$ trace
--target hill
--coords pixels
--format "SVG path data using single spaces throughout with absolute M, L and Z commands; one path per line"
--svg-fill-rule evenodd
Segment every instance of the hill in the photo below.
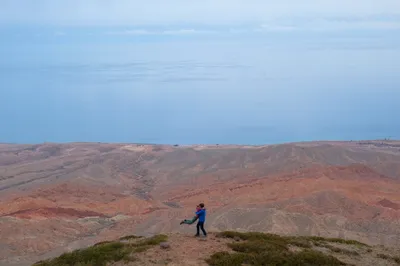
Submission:
M 131 234 L 146 236 L 162 233 L 192 233 L 193 228 L 179 226 L 179 220 L 193 216 L 194 207 L 200 202 L 204 202 L 208 210 L 207 229 L 214 231 L 236 230 L 241 231 L 257 231 L 289 235 L 350 238 L 373 245 L 380 244 L 391 246 L 400 244 L 399 220 L 400 214 L 400 141 L 354 141 L 350 142 L 315 142 L 260 146 L 241 146 L 203 145 L 185 146 L 85 143 L 25 145 L 0 144 L 0 265 L 28 265 L 32 262 L 53 257 L 72 250 L 89 246 L 101 241 L 107 241 Z
M 391 265 L 400 265 L 400 257 L 392 254 L 400 252 L 394 248 L 372 247 L 360 242 L 335 238 L 283 236 L 253 232 L 254 233 L 242 233 L 230 231 L 210 235 L 207 239 L 197 239 L 191 236 L 179 234 L 157 235 L 147 238 L 142 238 L 130 235 L 113 241 L 99 243 L 89 248 L 74 251 L 49 260 L 37 262 L 34 266 L 87 265 L 96 265 L 100 266 L 111 265 L 138 265 L 142 266 L 151 265 L 180 265 L 184 266 L 191 265 L 233 266 L 252 265 L 307 265 L 311 266 L 330 265 L 358 265 L 362 266 Z

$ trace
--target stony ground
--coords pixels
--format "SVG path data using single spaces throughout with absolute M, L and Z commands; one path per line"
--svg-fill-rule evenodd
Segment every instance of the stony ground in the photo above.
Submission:
M 223 145 L 191 146 L 85 143 L 26 145 L 0 144 L 0 246 L 0 265 L 28 266 L 37 261 L 58 256 L 66 252 L 130 234 L 147 236 L 167 232 L 192 233 L 192 228 L 178 225 L 181 220 L 192 216 L 195 206 L 201 202 L 205 203 L 208 212 L 207 227 L 210 231 L 236 230 L 270 232 L 282 235 L 313 235 L 354 239 L 369 244 L 400 245 L 400 153 L 398 141 L 356 141 L 352 142 L 315 142 L 260 146 L 227 146 Z
M 210 257 L 213 253 L 224 251 L 232 253 L 233 252 L 226 244 L 239 241 L 233 239 L 216 237 L 218 236 L 212 232 L 207 238 L 196 238 L 191 235 L 179 234 L 170 234 L 167 241 L 169 248 L 163 248 L 158 245 L 154 246 L 146 251 L 135 255 L 138 260 L 129 263 L 119 262 L 109 264 L 115 266 L 124 265 L 139 266 L 158 265 L 181 266 L 204 266 L 208 265 L 205 260 Z M 380 246 L 372 246 L 374 247 L 328 242 L 322 242 L 317 245 L 313 245 L 312 249 L 323 252 L 324 254 L 331 255 L 348 265 L 365 266 L 379 266 L 400 265 L 400 261 L 395 259 L 400 253 L 399 249 Z M 291 251 L 298 252 L 304 249 L 301 247 L 291 246 Z
M 207 238 L 196 238 L 191 235 L 172 234 L 168 236 L 169 249 L 164 249 L 158 246 L 157 246 L 137 255 L 138 260 L 125 265 L 163 265 L 176 266 L 180 265 L 191 266 L 199 266 L 208 265 L 204 259 L 209 257 L 216 252 L 221 251 L 228 251 L 230 250 L 226 244 L 233 241 L 232 240 L 226 239 L 217 239 L 214 234 L 210 234 Z M 122 265 L 124 264 L 113 264 L 116 265 Z

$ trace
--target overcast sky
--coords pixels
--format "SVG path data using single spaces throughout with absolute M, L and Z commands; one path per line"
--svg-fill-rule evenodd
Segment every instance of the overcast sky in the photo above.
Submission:
M 393 114 L 399 113 L 400 25 L 400 0 L 131 0 L 0 0 L 0 82 L 5 89 L 0 91 L 0 119 L 4 125 L 0 133 L 0 142 L 83 141 L 149 142 L 172 143 L 258 143 L 312 139 L 366 139 L 393 136 L 399 131 L 399 124 L 392 121 Z
M 0 24 L 71 26 L 82 25 L 100 26 L 105 25 L 137 26 L 164 25 L 223 25 L 227 26 L 250 25 L 260 25 L 262 29 L 287 31 L 301 28 L 314 29 L 345 29 L 349 28 L 372 29 L 400 29 L 400 0 L 326 0 L 322 1 L 312 0 L 283 0 L 279 1 L 271 0 L 203 0 L 199 1 L 189 0 L 121 0 L 117 1 L 95 0 L 0 0 Z

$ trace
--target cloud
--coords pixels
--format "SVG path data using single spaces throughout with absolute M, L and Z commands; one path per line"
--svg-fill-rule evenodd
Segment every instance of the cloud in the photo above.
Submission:
M 162 32 L 162 34 L 167 35 L 183 35 L 199 33 L 199 32 L 193 29 L 181 29 L 179 30 L 167 30 Z
M 155 33 L 144 29 L 137 29 L 135 30 L 131 30 L 115 31 L 110 31 L 104 33 L 107 35 L 152 35 Z
M 308 0 L 284 0 L 280 1 L 270 0 L 204 0 L 200 1 L 194 0 L 148 0 L 144 1 L 136 0 L 123 0 L 115 1 L 93 0 L 0 0 L 0 23 L 38 24 L 55 25 L 144 25 L 191 24 L 207 24 L 211 25 L 222 24 L 226 25 L 255 23 L 261 24 L 271 19 L 288 18 L 318 18 L 388 16 L 400 16 L 400 0 L 326 0 L 322 1 Z
M 139 29 L 136 29 L 132 30 L 115 31 L 111 31 L 105 32 L 105 34 L 110 35 L 185 35 L 204 34 L 208 34 L 215 33 L 215 31 L 206 30 L 186 29 L 179 29 L 159 30 L 153 30 Z
M 186 29 L 181 29 L 177 30 L 167 30 L 162 32 L 163 35 L 184 35 L 201 34 L 212 34 L 217 32 L 215 31 L 208 30 L 204 30 Z
M 255 29 L 256 32 L 269 31 L 293 31 L 297 29 L 299 29 L 295 26 L 279 25 L 275 25 L 263 24 L 257 29 Z
M 253 31 L 258 32 L 276 32 L 274 31 L 282 32 L 303 31 L 316 32 L 321 31 L 325 32 L 332 31 L 363 30 L 400 30 L 400 19 L 396 20 L 381 20 L 372 18 L 370 19 L 339 19 L 335 18 L 329 19 L 313 19 L 293 21 L 289 23 L 284 21 L 277 20 L 262 24 Z

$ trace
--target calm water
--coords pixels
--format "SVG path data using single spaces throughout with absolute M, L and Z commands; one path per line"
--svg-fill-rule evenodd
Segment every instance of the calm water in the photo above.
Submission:
M 400 50 L 392 47 L 386 48 L 356 44 L 311 43 L 306 45 L 271 45 L 266 41 L 243 42 L 239 41 L 171 41 L 165 42 L 119 42 L 109 43 L 35 42 L 7 43 L 0 46 L 0 115 L 0 142 L 34 143 L 47 141 L 56 142 L 83 141 L 165 143 L 175 144 L 216 143 L 260 144 L 302 140 L 400 138 Z

